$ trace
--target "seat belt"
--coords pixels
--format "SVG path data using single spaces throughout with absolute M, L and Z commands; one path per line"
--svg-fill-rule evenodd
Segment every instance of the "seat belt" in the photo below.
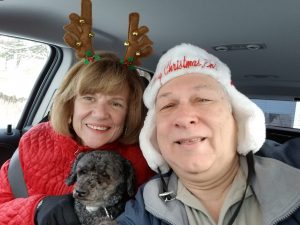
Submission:
M 19 151 L 17 148 L 10 160 L 8 171 L 8 178 L 12 192 L 15 198 L 24 198 L 28 197 L 28 193 L 21 165 L 19 157 Z
M 8 178 L 12 192 L 15 198 L 24 198 L 28 197 L 28 193 L 22 169 L 19 157 L 19 152 L 18 148 L 17 148 L 12 156 L 10 160 L 8 171 Z M 39 123 L 49 121 L 50 110 L 42 119 Z

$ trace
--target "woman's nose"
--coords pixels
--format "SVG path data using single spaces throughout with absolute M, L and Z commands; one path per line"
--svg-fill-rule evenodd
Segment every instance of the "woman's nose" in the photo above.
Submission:
M 104 119 L 109 117 L 109 109 L 107 105 L 105 103 L 101 102 L 97 102 L 93 108 L 93 115 L 96 116 L 101 119 Z

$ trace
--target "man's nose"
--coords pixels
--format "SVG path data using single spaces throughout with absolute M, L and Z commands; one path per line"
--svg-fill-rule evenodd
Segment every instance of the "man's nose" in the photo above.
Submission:
M 192 106 L 188 104 L 186 104 L 178 107 L 174 116 L 175 119 L 174 124 L 177 127 L 185 127 L 192 126 L 198 123 L 199 119 L 197 112 L 197 110 Z

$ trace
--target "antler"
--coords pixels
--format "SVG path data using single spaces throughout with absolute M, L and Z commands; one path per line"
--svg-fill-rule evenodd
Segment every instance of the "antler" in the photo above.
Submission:
M 135 12 L 129 15 L 129 19 L 128 38 L 128 42 L 127 40 L 124 44 L 126 47 L 127 45 L 125 54 L 124 59 L 125 62 L 132 62 L 132 60 L 134 60 L 133 64 L 138 65 L 142 64 L 141 63 L 140 58 L 145 57 L 151 54 L 152 52 L 152 46 L 150 46 L 154 43 L 150 40 L 146 34 L 149 30 L 148 27 L 144 26 L 138 27 L 139 19 L 139 14 Z
M 91 0 L 82 0 L 81 3 L 81 16 L 75 13 L 72 13 L 69 15 L 70 23 L 63 27 L 66 32 L 64 36 L 64 41 L 71 47 L 75 49 L 75 51 L 77 58 L 84 58 L 86 54 L 93 55 L 94 55 L 94 52 L 92 44 L 92 38 L 94 35 L 92 32 L 92 5 Z M 88 53 L 86 52 L 91 51 Z

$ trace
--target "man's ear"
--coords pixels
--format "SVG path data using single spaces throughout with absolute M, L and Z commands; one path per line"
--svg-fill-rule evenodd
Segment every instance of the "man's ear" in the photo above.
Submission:
M 68 176 L 65 181 L 68 186 L 69 186 L 75 183 L 77 179 L 77 175 L 76 171 L 77 165 L 79 161 L 82 157 L 84 154 L 85 153 L 80 153 L 76 158 L 73 163 L 72 166 L 71 170 Z

